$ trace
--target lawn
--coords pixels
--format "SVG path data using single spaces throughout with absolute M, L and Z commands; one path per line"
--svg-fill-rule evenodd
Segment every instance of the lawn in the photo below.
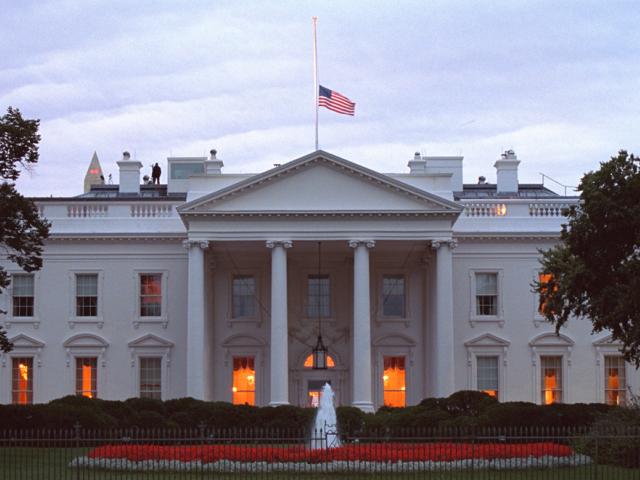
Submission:
M 147 472 L 143 473 L 72 469 L 67 466 L 74 457 L 88 454 L 89 449 L 39 448 L 0 448 L 0 479 L 5 480 L 68 480 L 146 479 L 150 480 L 181 479 L 185 480 L 211 478 L 222 480 L 258 478 L 284 479 L 291 480 L 302 477 L 313 478 L 354 479 L 387 478 L 414 480 L 423 478 L 449 480 L 477 479 L 506 480 L 623 480 L 640 479 L 640 471 L 607 466 L 594 467 L 590 466 L 570 468 L 519 470 L 515 471 L 469 470 L 461 472 L 434 472 L 410 474 L 313 474 L 287 473 L 250 475 L 246 474 L 210 474 L 163 472 Z

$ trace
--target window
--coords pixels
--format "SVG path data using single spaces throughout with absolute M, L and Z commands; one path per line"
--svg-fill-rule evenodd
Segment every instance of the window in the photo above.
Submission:
M 562 403 L 562 356 L 541 356 L 541 386 L 542 394 L 541 399 L 543 404 Z
M 149 398 L 161 400 L 162 397 L 161 392 L 162 381 L 161 383 L 161 357 L 142 357 L 139 359 L 140 377 L 140 398 Z
M 312 368 L 313 366 L 313 356 L 312 354 L 306 357 L 304 364 L 304 368 Z M 327 368 L 335 368 L 335 362 L 332 356 L 327 355 L 326 364 Z
M 12 313 L 13 317 L 34 317 L 34 276 L 29 274 L 17 274 L 12 276 Z
M 76 274 L 76 316 L 81 317 L 96 317 L 98 308 L 98 274 Z
M 476 315 L 481 316 L 497 316 L 498 310 L 498 273 L 475 273 L 476 287 Z
M 625 405 L 626 384 L 625 363 L 623 357 L 615 355 L 617 356 L 605 356 L 605 400 L 608 405 Z
M 406 386 L 405 382 L 406 378 L 405 361 L 405 356 L 385 356 L 383 360 L 384 364 L 383 385 L 383 402 L 385 406 L 396 407 L 406 407 Z
M 479 356 L 476 358 L 477 366 L 477 389 L 494 397 L 499 398 L 499 356 Z
M 383 296 L 382 300 L 383 308 L 383 316 L 388 317 L 396 317 L 405 318 L 405 279 L 403 275 L 384 275 L 383 278 L 382 292 Z
M 33 358 L 12 358 L 12 403 L 21 405 L 33 403 Z
M 233 395 L 232 404 L 242 404 L 255 405 L 255 366 L 254 357 L 233 357 L 233 384 L 232 389 Z
M 140 274 L 140 317 L 159 317 L 162 313 L 161 309 L 162 301 L 162 273 L 157 273 L 153 274 Z
M 307 281 L 307 314 L 308 318 L 327 317 L 331 316 L 330 278 L 328 275 L 309 275 Z
M 552 274 L 546 273 L 539 273 L 538 276 L 538 280 L 540 284 L 549 282 L 552 278 Z M 546 306 L 546 301 L 545 303 L 544 299 L 539 297 L 538 306 L 538 313 L 542 316 L 546 315 L 545 314 Z M 545 291 L 546 293 L 546 288 Z
M 204 163 L 200 162 L 196 163 L 184 163 L 171 163 L 171 179 L 187 179 L 193 175 L 199 175 L 204 174 Z
M 83 396 L 90 398 L 97 398 L 97 357 L 80 357 L 76 359 L 76 395 Z
M 233 276 L 232 294 L 233 298 L 232 313 L 232 318 L 237 318 L 254 317 L 256 313 L 256 282 L 254 276 L 241 275 Z

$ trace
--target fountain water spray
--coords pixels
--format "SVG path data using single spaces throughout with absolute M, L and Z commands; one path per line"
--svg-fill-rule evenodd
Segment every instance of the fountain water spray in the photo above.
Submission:
M 341 446 L 337 430 L 337 421 L 336 412 L 334 404 L 334 393 L 329 383 L 325 383 L 320 394 L 319 407 L 316 416 L 314 427 L 314 431 L 312 432 L 311 449 L 326 448 L 333 448 Z

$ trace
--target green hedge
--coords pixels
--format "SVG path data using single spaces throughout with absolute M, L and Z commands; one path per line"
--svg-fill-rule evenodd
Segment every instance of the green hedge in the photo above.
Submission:
M 135 398 L 124 401 L 111 401 L 73 396 L 68 396 L 43 404 L 23 406 L 0 405 L 0 429 L 47 428 L 51 429 L 70 428 L 77 422 L 85 428 L 193 428 L 203 424 L 212 428 L 308 429 L 314 420 L 315 409 L 290 406 L 266 407 L 237 406 L 224 402 L 207 402 L 186 398 L 163 401 Z M 366 414 L 354 407 L 337 407 L 340 434 L 351 436 L 375 432 L 412 428 L 485 427 L 588 427 L 602 416 L 613 412 L 630 410 L 599 404 L 559 404 L 544 406 L 523 402 L 498 403 L 495 399 L 483 393 L 474 391 L 459 391 L 447 398 L 429 398 L 414 406 L 403 408 L 381 408 L 374 414 Z

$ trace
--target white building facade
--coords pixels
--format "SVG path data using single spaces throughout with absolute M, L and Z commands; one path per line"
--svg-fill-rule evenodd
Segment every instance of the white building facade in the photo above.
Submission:
M 114 400 L 138 396 L 166 399 L 184 397 L 260 405 L 314 405 L 323 382 L 331 382 L 338 403 L 372 411 L 383 405 L 412 405 L 427 397 L 442 397 L 463 389 L 486 391 L 503 401 L 624 403 L 639 388 L 638 372 L 621 358 L 617 346 L 605 335 L 592 336 L 589 321 L 574 321 L 558 335 L 542 318 L 540 305 L 531 285 L 540 276 L 539 251 L 557 243 L 565 209 L 578 199 L 559 196 L 540 185 L 518 185 L 518 159 L 509 151 L 496 161 L 497 184 L 462 184 L 462 157 L 425 157 L 415 154 L 406 173 L 381 174 L 321 150 L 256 175 L 223 173 L 223 163 L 215 157 L 168 158 L 168 185 L 140 185 L 141 163 L 125 158 L 119 162 L 120 185 L 98 185 L 79 197 L 35 199 L 42 215 L 53 223 L 41 271 L 28 275 L 5 261 L 14 282 L 0 297 L 0 309 L 8 311 L 0 319 L 16 348 L 0 358 L 0 403 L 39 403 L 73 393 Z M 329 353 L 329 369 L 315 369 L 310 355 L 320 333 Z

